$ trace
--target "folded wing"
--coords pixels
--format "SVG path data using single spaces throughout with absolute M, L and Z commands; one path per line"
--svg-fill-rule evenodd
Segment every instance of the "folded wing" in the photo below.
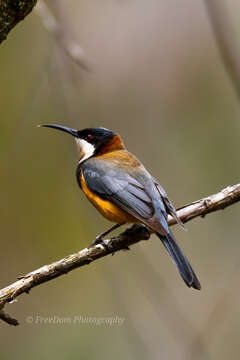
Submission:
M 135 178 L 120 170 L 111 168 L 109 171 L 101 171 L 101 167 L 88 166 L 85 170 L 83 167 L 83 175 L 86 183 L 89 189 L 105 200 L 109 200 L 130 214 L 143 221 L 152 217 L 154 210 L 151 197 L 146 193 L 144 185 Z

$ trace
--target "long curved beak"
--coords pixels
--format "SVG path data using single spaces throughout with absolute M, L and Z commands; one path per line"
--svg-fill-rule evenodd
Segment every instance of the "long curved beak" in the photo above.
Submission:
M 78 133 L 76 129 L 72 129 L 67 127 L 55 124 L 42 124 L 38 126 L 41 127 L 47 127 L 57 129 L 67 133 L 73 136 L 78 138 Z

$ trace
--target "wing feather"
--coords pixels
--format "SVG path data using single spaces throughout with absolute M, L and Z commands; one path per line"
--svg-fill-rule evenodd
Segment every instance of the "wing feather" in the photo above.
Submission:
M 162 199 L 169 213 L 176 221 L 182 228 L 185 228 L 184 224 L 178 216 L 175 208 L 172 203 L 169 199 L 167 194 L 163 187 L 158 183 L 156 179 L 153 179 L 153 180 L 158 191 L 161 196 Z
M 151 197 L 146 192 L 143 184 L 140 183 L 137 179 L 118 169 L 111 168 L 110 171 L 103 170 L 99 167 L 88 166 L 87 168 L 83 168 L 83 174 L 87 185 L 90 189 L 92 191 L 102 198 L 111 201 L 124 210 L 140 219 L 147 219 L 152 217 L 154 210 Z

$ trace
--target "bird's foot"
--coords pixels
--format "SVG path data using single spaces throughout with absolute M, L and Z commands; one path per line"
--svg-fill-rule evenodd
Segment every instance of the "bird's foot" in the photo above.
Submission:
M 95 239 L 96 240 L 94 240 L 90 243 L 90 247 L 94 246 L 95 245 L 100 244 L 104 246 L 105 245 L 106 245 L 104 242 L 102 234 L 98 235 Z
M 97 245 L 100 245 L 104 247 L 105 249 L 106 250 L 111 252 L 113 256 L 116 253 L 113 251 L 113 247 L 111 243 L 109 243 L 105 242 L 102 235 L 98 235 L 95 240 L 90 243 L 90 247 Z
M 118 228 L 123 225 L 125 224 L 123 223 L 119 223 L 121 224 L 116 224 L 106 231 L 105 231 L 97 236 L 95 240 L 91 242 L 90 246 L 93 246 L 99 244 L 103 244 L 101 245 L 106 246 L 106 242 L 105 244 L 103 238 L 114 230 Z
M 99 244 L 103 246 L 106 250 L 112 253 L 113 256 L 115 253 L 113 244 L 114 242 L 114 238 L 110 239 L 111 240 L 104 241 L 104 237 L 110 233 L 112 231 L 123 225 L 123 223 L 121 224 L 117 224 L 108 230 L 100 234 L 90 243 L 90 247 L 92 247 Z M 127 246 L 126 247 L 121 249 L 122 250 L 126 251 L 131 249 Z
M 94 246 L 99 244 L 103 246 L 104 248 L 112 253 L 112 257 L 115 254 L 114 247 L 111 241 L 107 242 L 105 242 L 102 235 L 101 234 L 99 235 L 95 238 L 95 240 L 90 243 L 90 247 Z M 127 251 L 131 250 L 130 249 L 127 245 L 126 247 L 121 250 Z

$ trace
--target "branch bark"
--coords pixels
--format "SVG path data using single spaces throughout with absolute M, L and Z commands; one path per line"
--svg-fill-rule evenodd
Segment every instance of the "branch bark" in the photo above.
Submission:
M 58 277 L 76 268 L 89 264 L 98 259 L 115 252 L 126 249 L 130 246 L 140 241 L 149 239 L 150 235 L 146 227 L 142 225 L 133 225 L 117 236 L 103 241 L 107 247 L 100 245 L 96 245 L 79 251 L 53 263 L 42 267 L 27 274 L 19 278 L 19 280 L 0 290 L 0 319 L 12 325 L 18 325 L 18 321 L 5 313 L 4 306 L 8 303 L 12 302 L 15 298 L 24 293 L 28 293 L 34 287 Z M 240 201 L 240 183 L 233 186 L 229 186 L 218 193 L 196 201 L 178 209 L 177 214 L 184 223 L 200 216 L 203 217 L 209 213 L 220 210 L 237 202 Z M 169 225 L 173 225 L 177 222 L 169 215 L 168 220 Z
M 22 20 L 31 12 L 37 1 L 38 0 L 0 0 L 0 43 L 7 38 L 8 33 L 14 28 L 16 24 Z

